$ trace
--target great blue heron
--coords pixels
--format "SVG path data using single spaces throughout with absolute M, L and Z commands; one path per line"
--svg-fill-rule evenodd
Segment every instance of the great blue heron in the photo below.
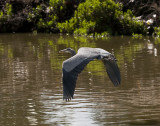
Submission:
M 62 79 L 63 83 L 63 99 L 68 101 L 69 100 L 73 97 L 76 85 L 76 82 L 78 75 L 84 68 L 89 62 L 95 59 L 102 60 L 106 68 L 106 70 L 110 79 L 116 87 L 119 83 L 120 84 L 121 79 L 120 76 L 120 72 L 118 67 L 116 63 L 116 59 L 115 59 L 114 55 L 105 50 L 100 48 L 95 48 L 83 47 L 79 49 L 77 55 L 76 53 L 73 49 L 69 48 L 65 48 L 67 49 L 60 50 L 60 52 L 64 52 L 71 53 L 72 55 L 72 57 L 64 61 L 62 67 L 63 75 Z

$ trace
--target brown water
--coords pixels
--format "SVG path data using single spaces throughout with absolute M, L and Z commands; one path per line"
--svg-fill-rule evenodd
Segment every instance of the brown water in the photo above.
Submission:
M 160 41 L 156 41 L 150 38 L 134 39 L 130 37 L 115 37 L 105 40 L 98 39 L 74 38 L 71 36 L 62 36 L 50 34 L 40 34 L 36 35 L 28 34 L 1 34 L 0 37 L 0 126 L 27 126 L 31 125 L 40 126 L 94 126 L 112 125 L 114 126 L 143 125 L 160 125 L 160 45 Z M 122 81 L 120 86 L 114 87 L 107 75 L 104 69 L 103 63 L 100 61 L 96 61 L 90 62 L 83 72 L 78 76 L 77 85 L 74 97 L 70 102 L 63 101 L 62 96 L 62 87 L 61 78 L 62 74 L 61 69 L 62 63 L 65 59 L 69 58 L 69 54 L 59 54 L 58 51 L 67 47 L 71 47 L 76 50 L 79 48 L 85 46 L 102 48 L 110 52 L 114 53 L 118 61 L 119 68 L 120 68 Z

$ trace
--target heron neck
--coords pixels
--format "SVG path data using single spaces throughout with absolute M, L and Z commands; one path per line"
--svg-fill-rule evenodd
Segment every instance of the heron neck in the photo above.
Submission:
M 73 50 L 71 52 L 72 57 L 73 56 L 77 53 Z

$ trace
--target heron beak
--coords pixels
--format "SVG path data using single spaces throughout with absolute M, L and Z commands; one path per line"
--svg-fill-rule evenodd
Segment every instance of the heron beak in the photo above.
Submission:
M 59 53 L 68 52 L 67 49 L 62 49 L 64 50 L 60 50 Z

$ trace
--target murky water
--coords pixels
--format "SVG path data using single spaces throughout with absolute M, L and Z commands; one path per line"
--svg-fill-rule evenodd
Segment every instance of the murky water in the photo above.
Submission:
M 118 125 L 122 126 L 135 125 L 160 125 L 160 45 L 160 41 L 156 41 L 150 38 L 134 39 L 130 37 L 115 37 L 105 40 L 97 39 L 75 38 L 71 36 L 62 36 L 50 34 L 40 34 L 36 35 L 28 34 L 1 34 L 0 37 L 0 126 L 27 126 L 31 125 L 42 126 L 89 126 Z M 62 87 L 61 78 L 62 74 L 61 70 L 62 62 L 71 55 L 65 54 L 59 54 L 58 51 L 67 47 L 71 47 L 76 50 L 79 48 L 85 46 L 102 48 L 110 52 L 114 53 L 118 61 L 119 68 L 120 68 L 122 81 L 120 86 L 116 87 L 113 86 L 106 73 L 102 61 L 96 61 L 90 62 L 83 72 L 78 76 L 77 85 L 74 97 L 70 102 L 63 101 L 62 96 Z

